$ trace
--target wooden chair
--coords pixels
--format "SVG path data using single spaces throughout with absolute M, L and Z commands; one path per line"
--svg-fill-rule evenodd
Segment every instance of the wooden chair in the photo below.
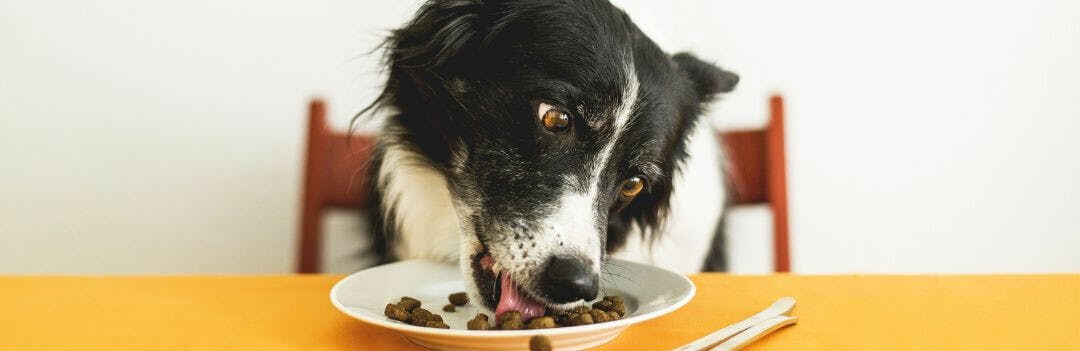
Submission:
M 309 105 L 306 162 L 304 178 L 297 273 L 315 273 L 321 271 L 322 249 L 322 211 L 331 208 L 360 209 L 368 198 L 366 180 L 368 163 L 375 143 L 374 137 L 334 131 L 327 124 L 325 103 L 315 98 Z M 783 102 L 780 96 L 770 98 L 770 116 L 768 124 L 764 130 L 731 131 L 719 133 L 728 161 L 727 167 L 734 205 L 768 204 L 773 211 L 775 268 L 779 272 L 789 272 L 789 262 L 783 115 Z
M 727 161 L 727 179 L 732 190 L 733 204 L 738 205 L 765 204 L 769 206 L 773 215 L 774 267 L 775 272 L 790 272 L 788 214 L 785 149 L 784 112 L 784 104 L 781 96 L 775 95 L 769 99 L 769 119 L 764 129 L 758 130 L 726 131 L 720 133 L 723 148 Z
M 366 178 L 368 165 L 375 143 L 375 137 L 367 135 L 351 134 L 332 130 L 326 122 L 326 106 L 323 101 L 316 99 L 309 103 L 308 118 L 308 131 L 306 151 L 306 161 L 302 194 L 302 206 L 297 273 L 316 273 L 321 271 L 322 249 L 322 233 L 323 211 L 332 208 L 359 209 L 365 204 L 368 196 Z

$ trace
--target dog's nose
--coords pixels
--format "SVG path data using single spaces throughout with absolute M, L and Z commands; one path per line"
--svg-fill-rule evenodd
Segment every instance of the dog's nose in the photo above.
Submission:
M 567 303 L 582 300 L 588 301 L 597 297 L 599 290 L 598 273 L 591 272 L 590 264 L 585 260 L 566 255 L 558 255 L 550 258 L 546 266 L 542 282 L 542 289 L 550 300 L 557 303 Z

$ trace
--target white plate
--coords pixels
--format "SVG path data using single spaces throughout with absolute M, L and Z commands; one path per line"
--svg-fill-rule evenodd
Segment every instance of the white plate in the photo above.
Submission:
M 379 266 L 352 274 L 336 284 L 331 291 L 330 298 L 334 306 L 346 314 L 372 325 L 397 331 L 416 344 L 434 350 L 528 350 L 528 339 L 535 335 L 547 335 L 556 350 L 579 350 L 597 346 L 609 342 L 629 326 L 664 315 L 686 304 L 695 294 L 695 286 L 683 275 L 655 267 L 627 261 L 613 260 L 605 265 L 602 281 L 602 294 L 623 296 L 628 316 L 615 321 L 582 326 L 535 330 L 499 331 L 475 331 L 466 329 L 466 322 L 479 312 L 483 312 L 493 319 L 493 314 L 473 302 L 452 312 L 441 311 L 450 293 L 464 291 L 463 278 L 457 266 L 422 260 L 410 260 Z M 423 308 L 441 315 L 451 329 L 417 327 L 389 319 L 383 315 L 386 304 L 398 301 L 403 295 L 421 300 Z

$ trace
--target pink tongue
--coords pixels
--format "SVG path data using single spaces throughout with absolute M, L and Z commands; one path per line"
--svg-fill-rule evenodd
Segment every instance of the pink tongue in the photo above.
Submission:
M 497 318 L 507 311 L 517 310 L 522 313 L 522 317 L 523 321 L 527 321 L 533 318 L 544 315 L 546 308 L 543 304 L 533 300 L 521 293 L 512 280 L 509 273 L 504 273 L 501 277 L 501 295 L 495 313 Z

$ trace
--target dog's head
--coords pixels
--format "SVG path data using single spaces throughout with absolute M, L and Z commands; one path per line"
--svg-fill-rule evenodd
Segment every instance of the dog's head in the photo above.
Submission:
M 379 102 L 398 108 L 394 128 L 445 175 L 460 223 L 462 248 L 461 260 L 472 298 L 499 312 L 510 309 L 522 310 L 528 317 L 548 307 L 564 308 L 572 303 L 597 297 L 601 264 L 608 250 L 622 245 L 631 226 L 647 232 L 658 227 L 665 213 L 674 173 L 685 153 L 685 138 L 697 121 L 703 105 L 716 93 L 730 91 L 739 78 L 688 54 L 667 55 L 632 23 L 627 15 L 604 0 L 508 1 L 486 0 L 427 1 L 410 23 L 395 31 L 387 41 L 390 78 Z

